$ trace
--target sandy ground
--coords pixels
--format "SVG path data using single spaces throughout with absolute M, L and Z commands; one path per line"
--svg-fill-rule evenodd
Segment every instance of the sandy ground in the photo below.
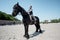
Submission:
M 30 40 L 60 40 L 60 23 L 54 23 L 50 24 L 41 24 L 41 26 L 43 33 L 42 34 L 40 33 L 34 33 L 35 31 L 35 26 L 34 25 L 30 25 L 29 27 L 29 31 L 30 39 L 27 39 Z M 0 40 L 27 40 L 26 38 L 23 37 L 24 33 L 24 28 L 23 24 L 19 25 L 10 25 L 0 26 Z

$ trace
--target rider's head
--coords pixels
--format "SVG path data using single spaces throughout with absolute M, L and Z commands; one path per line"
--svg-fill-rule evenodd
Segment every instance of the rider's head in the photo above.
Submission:
M 30 10 L 32 7 L 32 5 L 30 5 Z

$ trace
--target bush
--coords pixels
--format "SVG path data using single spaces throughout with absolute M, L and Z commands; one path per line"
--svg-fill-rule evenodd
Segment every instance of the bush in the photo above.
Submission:
M 59 19 L 55 19 L 51 20 L 51 23 L 59 23 L 60 21 L 60 17 Z
M 1 12 L 0 10 L 0 20 L 9 20 L 13 21 L 17 21 L 19 20 L 15 18 L 11 15 L 4 13 L 6 12 Z

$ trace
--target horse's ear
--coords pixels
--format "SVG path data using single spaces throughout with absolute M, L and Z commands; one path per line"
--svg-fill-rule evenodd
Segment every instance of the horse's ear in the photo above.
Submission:
M 17 2 L 17 5 L 19 5 L 19 2 Z

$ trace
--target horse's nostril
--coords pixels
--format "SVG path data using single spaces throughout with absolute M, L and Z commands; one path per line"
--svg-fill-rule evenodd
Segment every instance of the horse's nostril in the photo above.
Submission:
M 13 14 L 11 15 L 15 17 L 17 15 L 15 13 L 11 13 Z

